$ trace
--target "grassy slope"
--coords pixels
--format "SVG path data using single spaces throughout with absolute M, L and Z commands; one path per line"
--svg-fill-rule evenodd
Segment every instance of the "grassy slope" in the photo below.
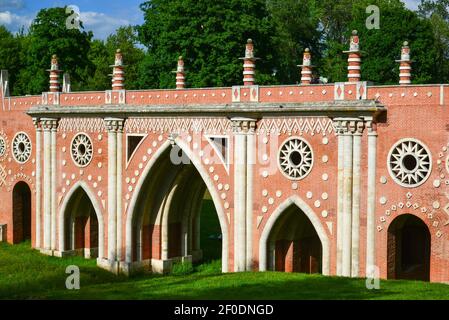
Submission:
M 144 299 L 449 299 L 449 285 L 406 281 L 381 281 L 381 290 L 366 290 L 364 279 L 355 279 L 328 277 L 317 275 L 291 274 L 270 272 L 260 273 L 220 274 L 220 261 L 215 259 L 220 250 L 220 240 L 210 240 L 208 236 L 218 232 L 217 223 L 206 212 L 213 212 L 211 201 L 205 201 L 205 213 L 202 217 L 204 229 L 201 240 L 206 258 L 210 262 L 195 267 L 192 273 L 185 275 L 175 275 L 165 276 L 145 274 L 136 276 L 132 278 L 118 277 L 96 267 L 94 260 L 86 260 L 78 257 L 62 259 L 44 256 L 29 248 L 29 243 L 13 246 L 0 243 L 0 299 Z M 65 290 L 65 268 L 69 265 L 78 265 L 81 271 L 81 290 Z

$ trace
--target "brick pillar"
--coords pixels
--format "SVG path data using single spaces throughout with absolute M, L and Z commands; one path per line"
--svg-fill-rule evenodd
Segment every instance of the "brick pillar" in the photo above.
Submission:
M 49 78 L 50 78 L 49 85 L 49 91 L 52 92 L 59 92 L 60 90 L 60 85 L 59 74 L 63 71 L 59 70 L 59 68 L 58 59 L 56 55 L 53 55 L 51 61 L 51 68 L 47 71 L 50 73 Z
M 359 46 L 359 38 L 356 30 L 354 30 L 350 39 L 350 46 L 349 51 L 343 51 L 348 54 L 348 82 L 359 82 L 361 79 L 361 54 Z
M 243 82 L 244 86 L 251 86 L 255 84 L 255 73 L 256 75 L 255 66 L 256 68 L 255 61 L 259 59 L 254 57 L 254 47 L 253 43 L 251 39 L 248 39 L 247 41 L 245 53 L 245 57 L 241 58 L 244 62 L 243 67 L 244 71 L 243 72 Z
M 401 59 L 395 61 L 400 64 L 399 69 L 400 72 L 399 77 L 400 79 L 399 84 L 402 85 L 406 85 L 411 84 L 411 71 L 412 67 L 411 66 L 412 62 L 410 59 L 410 49 L 407 41 L 405 41 L 401 50 Z
M 124 72 L 123 57 L 120 49 L 117 49 L 115 56 L 115 61 L 114 65 L 110 66 L 113 68 L 112 81 L 112 90 L 123 90 L 125 89 L 124 82 L 125 78 L 124 77 Z
M 176 89 L 184 89 L 185 87 L 185 76 L 184 61 L 182 56 L 179 56 L 178 60 L 177 69 L 175 72 L 176 74 Z
M 302 65 L 297 66 L 302 68 L 301 69 L 301 84 L 303 85 L 307 85 L 311 84 L 312 78 L 312 71 L 313 67 L 311 64 L 311 56 L 310 49 L 306 48 L 303 54 L 303 61 Z

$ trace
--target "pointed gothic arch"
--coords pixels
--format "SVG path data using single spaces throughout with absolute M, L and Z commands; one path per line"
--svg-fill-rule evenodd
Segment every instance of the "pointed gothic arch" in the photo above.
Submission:
M 89 223 L 88 229 L 92 232 L 88 237 L 91 242 L 88 246 L 91 250 L 92 243 L 96 241 L 98 248 L 98 253 L 91 255 L 96 256 L 100 259 L 104 258 L 104 220 L 102 214 L 101 208 L 94 194 L 85 182 L 81 181 L 75 184 L 67 193 L 61 205 L 59 213 L 59 250 L 61 254 L 68 251 L 77 249 L 75 244 L 76 240 L 73 228 L 69 228 L 69 222 L 73 222 L 73 216 L 80 207 L 82 201 L 92 211 L 88 213 L 90 218 L 82 223 Z M 77 241 L 83 241 L 81 238 Z M 97 232 L 93 229 L 97 228 Z
M 134 262 L 143 260 L 142 253 L 144 245 L 140 239 L 148 235 L 142 235 L 142 228 L 143 218 L 139 216 L 138 211 L 150 210 L 148 202 L 143 208 L 141 199 L 151 179 L 157 180 L 158 175 L 172 174 L 171 181 L 171 187 L 167 187 L 163 194 L 154 195 L 157 199 L 159 212 L 151 218 L 156 222 L 160 229 L 160 241 L 167 241 L 170 233 L 180 233 L 183 238 L 180 242 L 181 248 L 172 245 L 164 246 L 160 243 L 156 244 L 151 243 L 146 246 L 162 246 L 166 251 L 160 252 L 159 257 L 167 258 L 175 252 L 186 254 L 187 250 L 193 251 L 198 241 L 188 237 L 187 233 L 195 227 L 195 219 L 194 214 L 200 206 L 202 199 L 199 192 L 194 192 L 196 188 L 183 188 L 182 185 L 189 181 L 193 184 L 198 183 L 203 184 L 210 194 L 218 217 L 222 235 L 222 272 L 228 272 L 228 243 L 229 239 L 228 220 L 222 207 L 220 197 L 208 173 L 201 164 L 201 160 L 195 155 L 181 138 L 177 137 L 172 143 L 166 141 L 155 153 L 148 163 L 137 183 L 127 211 L 126 224 L 126 261 L 129 265 Z M 160 167 L 164 164 L 164 159 L 170 151 L 173 142 L 178 147 L 192 164 L 188 168 L 180 169 L 177 173 Z M 181 214 L 179 218 L 179 225 L 173 224 L 169 227 L 172 215 L 173 207 L 180 203 L 175 199 L 185 191 L 185 206 L 189 211 L 191 222 L 188 226 L 185 222 L 187 214 Z
M 284 213 L 291 209 L 296 207 L 298 209 L 307 217 L 314 229 L 321 243 L 322 252 L 321 267 L 321 271 L 323 275 L 329 275 L 330 261 L 330 254 L 329 239 L 325 230 L 321 223 L 321 221 L 311 208 L 299 197 L 295 195 L 289 198 L 276 208 L 267 221 L 262 232 L 259 242 L 259 271 L 266 271 L 268 267 L 268 260 L 267 255 L 269 239 L 272 232 L 276 227 L 277 222 L 283 217 Z

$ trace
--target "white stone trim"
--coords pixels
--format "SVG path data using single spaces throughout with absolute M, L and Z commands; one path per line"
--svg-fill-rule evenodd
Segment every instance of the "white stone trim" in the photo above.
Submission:
M 267 271 L 267 246 L 270 233 L 279 217 L 292 205 L 296 205 L 308 218 L 314 227 L 320 239 L 322 246 L 322 275 L 329 275 L 330 265 L 330 243 L 327 234 L 318 217 L 310 207 L 299 196 L 295 195 L 286 200 L 273 211 L 265 225 L 259 241 L 259 271 Z

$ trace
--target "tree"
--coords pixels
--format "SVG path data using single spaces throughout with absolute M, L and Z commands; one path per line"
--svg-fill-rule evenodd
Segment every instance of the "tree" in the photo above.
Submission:
M 359 31 L 361 49 L 364 53 L 362 65 L 362 78 L 381 84 L 397 84 L 399 77 L 399 70 L 398 65 L 395 61 L 400 57 L 400 48 L 405 40 L 409 41 L 413 59 L 417 62 L 413 65 L 413 83 L 424 83 L 438 81 L 435 63 L 435 58 L 439 55 L 434 46 L 434 39 L 430 22 L 425 19 L 420 19 L 416 13 L 406 8 L 400 0 L 344 0 L 343 3 L 347 6 L 346 11 L 350 13 L 343 16 L 341 22 L 337 21 L 329 24 L 327 32 L 325 59 L 320 71 L 333 81 L 346 81 L 346 65 L 347 56 L 340 52 L 348 49 L 348 43 L 351 32 L 354 28 Z M 377 5 L 380 9 L 380 29 L 367 29 L 365 23 L 368 16 L 365 9 L 370 5 Z M 343 33 L 339 35 L 333 32 L 338 29 Z M 331 21 L 328 16 L 322 21 Z M 338 20 L 340 16 L 334 16 Z M 342 21 L 348 19 L 351 21 Z
M 0 69 L 4 69 L 9 71 L 9 76 L 10 92 L 12 95 L 15 91 L 14 85 L 16 77 L 18 73 L 22 66 L 22 62 L 20 53 L 21 51 L 21 36 L 14 37 L 4 26 L 0 26 Z
M 40 10 L 31 25 L 29 33 L 26 40 L 26 57 L 25 66 L 18 75 L 17 86 L 16 92 L 23 94 L 39 94 L 44 91 L 48 91 L 48 74 L 46 71 L 50 66 L 51 55 L 56 54 L 59 58 L 60 66 L 65 72 L 69 72 L 71 77 L 73 90 L 77 90 L 85 87 L 86 75 L 90 73 L 85 70 L 90 68 L 88 56 L 92 36 L 92 32 L 81 31 L 78 29 L 68 29 L 66 26 L 66 20 L 69 15 L 64 8 L 50 8 Z
M 317 0 L 267 0 L 267 6 L 275 28 L 275 32 L 272 37 L 274 45 L 272 48 L 274 57 L 275 68 L 278 70 L 276 78 L 281 83 L 297 83 L 300 79 L 300 72 L 297 66 L 302 63 L 302 56 L 305 48 L 310 48 L 313 55 L 313 63 L 318 65 L 322 51 L 320 21 L 322 15 L 322 11 L 319 7 Z
M 147 47 L 148 52 L 141 66 L 140 73 L 140 85 L 146 87 L 171 88 L 175 86 L 174 75 L 170 72 L 176 68 L 176 62 L 179 55 L 184 56 L 187 75 L 187 83 L 192 87 L 221 86 L 230 86 L 242 83 L 242 62 L 238 58 L 244 56 L 244 46 L 248 38 L 252 38 L 255 44 L 256 55 L 263 59 L 258 61 L 257 76 L 258 83 L 266 83 L 274 80 L 273 75 L 273 61 L 271 39 L 273 28 L 267 13 L 265 0 L 222 0 L 212 2 L 204 0 L 153 0 L 145 2 L 141 6 L 145 20 L 144 24 L 137 28 L 140 42 Z
M 436 71 L 438 82 L 443 83 L 449 81 L 449 6 L 449 0 L 422 0 L 418 11 L 422 18 L 429 19 L 432 26 L 435 40 L 434 47 L 438 54 L 435 60 Z

